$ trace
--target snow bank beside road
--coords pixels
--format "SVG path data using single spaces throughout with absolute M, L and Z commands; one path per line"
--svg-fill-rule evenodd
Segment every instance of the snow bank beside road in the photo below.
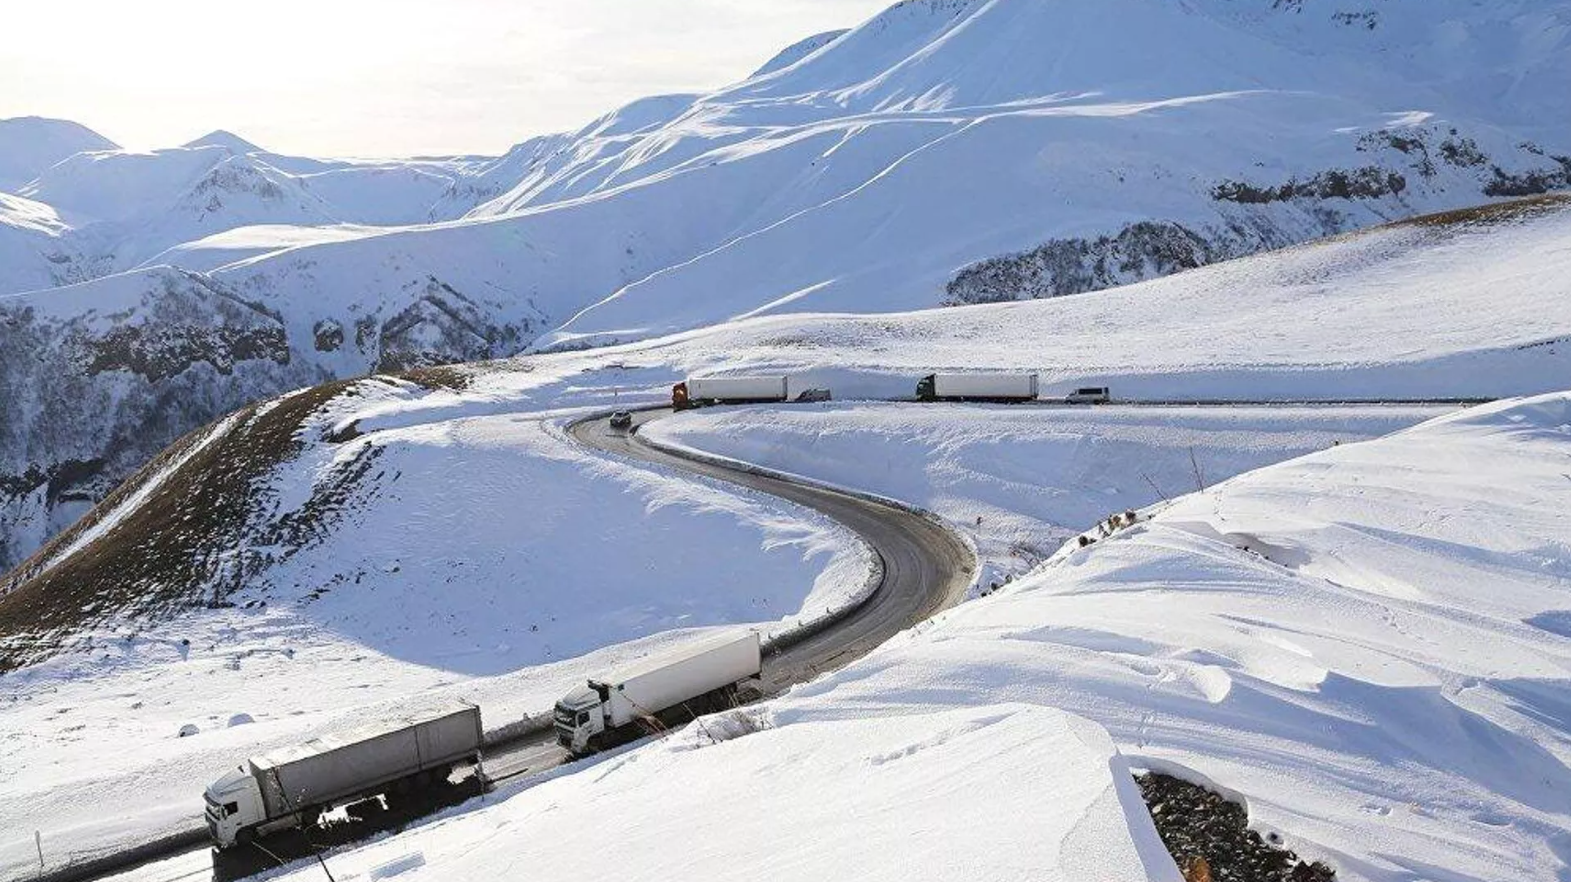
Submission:
M 1124 753 L 1208 779 L 1246 798 L 1253 824 L 1281 833 L 1300 855 L 1332 863 L 1343 881 L 1571 879 L 1571 615 L 1571 481 L 1571 392 L 1474 408 L 1368 443 L 1345 445 L 1247 474 L 1157 510 L 1156 518 L 1085 549 L 1066 548 L 1041 569 L 989 598 L 954 609 L 845 670 L 798 689 L 773 708 L 778 717 L 806 723 L 1012 701 L 1059 707 L 1104 724 Z
M 1063 408 L 962 405 L 840 405 L 710 408 L 647 424 L 639 432 L 648 442 L 717 454 L 839 486 L 876 493 L 933 511 L 973 538 L 984 566 L 981 584 L 1025 571 L 1051 555 L 1062 543 L 1112 514 L 1196 490 L 1197 480 L 1210 485 L 1246 471 L 1344 443 L 1385 435 L 1449 411 L 1449 407 L 1131 407 Z
M 560 778 L 492 804 L 328 860 L 336 877 L 356 876 L 415 852 L 425 864 L 400 874 L 399 880 L 456 882 L 534 877 L 545 867 L 572 868 L 610 861 L 625 878 L 792 880 L 814 879 L 913 880 L 1031 879 L 1052 882 L 1176 882 L 1180 878 L 1163 848 L 1126 767 L 1104 731 L 1089 722 L 1046 708 L 1006 705 L 749 730 L 758 725 L 748 711 L 711 719 L 659 744 L 603 761 L 582 773 Z M 281 878 L 305 880 L 321 873 L 313 865 Z

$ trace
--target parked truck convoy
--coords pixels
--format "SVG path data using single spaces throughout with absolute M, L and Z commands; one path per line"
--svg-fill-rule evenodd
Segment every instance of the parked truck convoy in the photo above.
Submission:
M 639 721 L 651 718 L 665 725 L 732 705 L 738 685 L 761 674 L 761 653 L 758 633 L 749 631 L 708 637 L 593 678 L 558 701 L 553 714 L 558 742 L 577 757 L 632 739 L 641 733 Z
M 974 401 L 1007 402 L 1028 401 L 1036 399 L 1038 394 L 1038 377 L 1034 374 L 1010 373 L 942 373 L 925 376 L 917 383 L 916 398 L 921 401 Z
M 1039 380 L 1035 373 L 973 372 L 968 373 L 935 373 L 924 376 L 917 383 L 915 396 L 918 401 L 991 402 L 1024 402 L 1042 400 L 1054 400 L 1070 404 L 1099 404 L 1111 402 L 1109 387 L 1078 387 L 1062 398 L 1040 399 Z M 692 377 L 672 387 L 672 407 L 678 410 L 712 404 L 768 403 L 789 401 L 789 377 L 783 376 L 754 377 Z M 820 402 L 832 399 L 828 388 L 810 388 L 798 395 L 795 401 Z
M 384 719 L 254 758 L 219 778 L 204 792 L 206 823 L 213 843 L 220 851 L 287 829 L 315 825 L 321 813 L 387 792 L 421 790 L 446 781 L 460 766 L 474 765 L 477 780 L 483 775 L 480 764 L 483 732 L 479 707 L 453 701 L 424 712 Z
M 672 404 L 677 410 L 706 404 L 782 402 L 788 400 L 788 378 L 784 376 L 753 377 L 692 377 L 672 387 Z

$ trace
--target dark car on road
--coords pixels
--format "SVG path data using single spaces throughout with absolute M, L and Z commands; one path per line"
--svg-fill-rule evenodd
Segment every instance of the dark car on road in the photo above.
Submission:
M 633 420 L 631 412 L 623 410 L 614 412 L 611 416 L 609 421 L 611 428 L 622 429 L 631 428 Z

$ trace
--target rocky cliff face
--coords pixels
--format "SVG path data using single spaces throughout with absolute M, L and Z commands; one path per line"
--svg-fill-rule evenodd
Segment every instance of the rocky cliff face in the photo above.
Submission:
M 1495 197 L 1533 196 L 1571 188 L 1571 159 L 1529 142 L 1499 145 L 1492 154 L 1454 127 L 1419 126 L 1397 130 L 1381 129 L 1358 138 L 1356 149 L 1367 164 L 1271 179 L 1255 174 L 1217 180 L 1209 190 L 1217 218 L 1209 223 L 1189 224 L 1167 220 L 1141 220 L 1100 236 L 1055 238 L 1024 251 L 987 258 L 960 269 L 947 283 L 945 304 L 954 305 L 1034 299 L 1082 293 L 1147 280 L 1216 262 L 1298 243 L 1310 237 L 1335 235 L 1367 225 L 1369 214 L 1395 219 L 1412 215 L 1412 206 L 1450 199 L 1483 201 Z
M 119 483 L 179 437 L 252 401 L 342 376 L 493 357 L 513 351 L 537 329 L 531 321 L 502 317 L 433 278 L 385 312 L 348 309 L 303 328 L 273 309 L 206 275 L 160 267 L 104 279 L 54 293 L 53 298 L 0 300 L 0 570 L 14 566 L 107 495 Z

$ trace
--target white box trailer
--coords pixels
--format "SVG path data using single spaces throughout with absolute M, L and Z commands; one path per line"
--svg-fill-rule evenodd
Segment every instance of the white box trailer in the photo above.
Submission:
M 686 644 L 668 652 L 656 654 L 605 674 L 589 678 L 585 686 L 575 689 L 556 704 L 554 719 L 559 742 L 577 754 L 589 753 L 636 731 L 635 722 L 645 718 L 659 719 L 668 711 L 679 709 L 699 714 L 734 694 L 736 685 L 761 673 L 761 647 L 756 631 L 716 635 Z
M 423 711 L 399 714 L 253 758 L 213 783 L 205 793 L 207 825 L 215 845 L 224 848 L 281 830 L 315 823 L 319 812 L 380 793 L 389 784 L 402 781 L 421 788 L 445 780 L 456 765 L 472 763 L 478 766 L 484 737 L 479 707 L 456 702 L 444 702 Z
M 782 402 L 788 399 L 788 378 L 784 376 L 757 376 L 753 377 L 692 377 L 673 387 L 673 405 L 679 408 L 709 403 L 733 403 Z
M 924 401 L 1027 401 L 1038 397 L 1038 378 L 1036 374 L 1013 373 L 939 373 L 926 376 L 918 383 L 916 397 Z

